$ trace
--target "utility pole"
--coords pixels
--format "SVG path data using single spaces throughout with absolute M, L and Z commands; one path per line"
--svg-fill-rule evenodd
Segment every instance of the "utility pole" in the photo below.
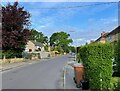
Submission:
M 77 40 L 76 38 L 76 42 L 75 51 L 75 61 L 77 61 Z M 71 30 L 68 32 L 77 32 L 75 30 Z

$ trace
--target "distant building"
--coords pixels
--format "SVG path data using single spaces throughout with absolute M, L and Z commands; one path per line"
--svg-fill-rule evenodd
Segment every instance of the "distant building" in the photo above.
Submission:
M 119 26 L 112 31 L 108 33 L 109 32 L 102 32 L 101 35 L 95 42 L 101 43 L 105 43 L 109 42 L 112 43 L 118 41 L 120 38 L 120 26 Z
M 25 50 L 25 52 L 31 52 L 44 51 L 44 47 L 43 44 L 40 43 L 32 40 L 30 40 L 29 42 L 28 40 Z
M 90 44 L 95 42 L 95 40 L 90 40 Z

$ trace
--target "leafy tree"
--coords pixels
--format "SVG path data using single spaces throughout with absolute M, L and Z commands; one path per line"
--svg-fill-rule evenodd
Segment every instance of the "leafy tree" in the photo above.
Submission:
M 31 32 L 31 38 L 29 39 L 33 40 L 37 40 L 36 41 L 41 43 L 48 44 L 48 37 L 47 36 L 43 36 L 45 35 L 41 32 L 39 32 L 34 29 L 32 29 Z
M 75 53 L 75 47 L 74 46 L 70 46 L 70 48 L 71 52 Z
M 68 45 L 73 42 L 72 39 L 69 39 L 70 34 L 68 34 L 64 32 L 59 32 L 52 34 L 52 36 L 50 38 L 50 44 L 53 48 L 58 50 L 60 52 L 69 52 L 69 50 L 68 47 L 69 49 Z
M 27 42 L 29 38 L 30 34 L 30 32 L 27 27 L 30 25 L 30 21 L 29 20 L 30 16 L 29 12 L 25 11 L 24 8 L 25 7 L 19 7 L 18 4 L 20 3 L 16 2 L 12 5 L 9 3 L 5 6 L 2 6 L 2 47 L 4 51 L 3 52 L 3 53 L 7 53 L 7 55 L 10 51 L 11 55 L 9 54 L 8 58 L 9 57 L 19 56 L 19 54 L 21 54 L 24 49 Z

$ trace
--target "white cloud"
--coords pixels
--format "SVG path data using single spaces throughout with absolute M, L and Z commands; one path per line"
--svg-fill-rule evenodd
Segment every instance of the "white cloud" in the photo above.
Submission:
M 118 22 L 118 19 L 116 18 L 111 20 L 114 22 Z
M 76 29 L 81 31 L 77 31 L 77 32 L 72 34 L 73 38 L 76 38 L 73 40 L 75 40 L 73 44 L 76 45 L 76 40 L 79 36 L 80 38 L 80 42 L 79 40 L 78 45 L 83 45 L 87 42 L 88 43 L 90 43 L 91 40 L 95 40 L 100 37 L 101 32 L 104 31 L 109 32 L 116 28 L 118 26 L 118 22 L 117 17 L 110 17 L 106 18 L 102 18 L 98 20 L 92 19 L 93 18 L 89 19 L 89 23 L 86 29 Z
M 106 18 L 108 19 L 104 18 L 100 19 L 100 22 L 103 22 L 103 24 L 107 24 L 114 23 L 118 22 L 117 15 L 115 19 L 115 17 L 113 18 Z
M 84 41 L 84 38 L 79 38 L 77 39 L 73 39 L 73 41 Z

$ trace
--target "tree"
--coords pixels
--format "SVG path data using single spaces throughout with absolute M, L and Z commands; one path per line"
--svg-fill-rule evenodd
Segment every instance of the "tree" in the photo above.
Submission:
M 3 53 L 5 53 L 10 54 L 8 53 L 12 54 L 8 56 L 10 57 L 19 56 L 19 54 L 21 55 L 23 50 L 24 50 L 26 44 L 30 36 L 30 32 L 28 28 L 27 28 L 30 24 L 29 17 L 30 19 L 30 15 L 29 12 L 25 11 L 24 8 L 25 7 L 19 7 L 18 4 L 20 3 L 16 2 L 12 5 L 9 3 L 5 6 L 2 6 L 2 49 L 4 50 Z
M 74 46 L 70 46 L 70 48 L 71 52 L 75 53 L 75 47 Z
M 52 36 L 50 38 L 50 45 L 54 48 L 52 49 L 56 49 L 60 52 L 69 52 L 69 48 L 68 45 L 73 42 L 72 39 L 69 39 L 70 34 L 68 34 L 64 32 L 59 32 L 52 34 Z
M 36 41 L 41 43 L 48 44 L 48 37 L 47 36 L 43 36 L 45 35 L 41 32 L 39 32 L 34 29 L 31 30 L 31 35 L 30 39 L 32 40 L 36 40 Z

